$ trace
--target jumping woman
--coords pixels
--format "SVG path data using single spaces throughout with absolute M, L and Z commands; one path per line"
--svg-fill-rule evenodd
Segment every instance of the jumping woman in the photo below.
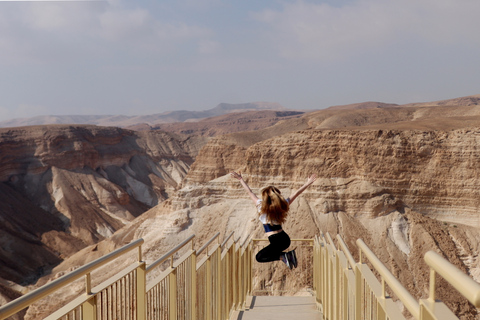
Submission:
M 280 260 L 286 264 L 290 269 L 297 266 L 297 260 L 295 250 L 284 252 L 290 245 L 290 237 L 282 230 L 282 225 L 285 221 L 291 204 L 304 190 L 314 182 L 317 178 L 315 174 L 311 175 L 303 186 L 286 199 L 282 196 L 280 191 L 275 186 L 268 186 L 262 190 L 262 198 L 260 199 L 255 195 L 247 184 L 243 179 L 241 172 L 231 172 L 232 177 L 239 180 L 244 189 L 245 189 L 256 206 L 259 215 L 259 219 L 263 225 L 270 244 L 259 251 L 256 256 L 256 260 L 261 263 Z

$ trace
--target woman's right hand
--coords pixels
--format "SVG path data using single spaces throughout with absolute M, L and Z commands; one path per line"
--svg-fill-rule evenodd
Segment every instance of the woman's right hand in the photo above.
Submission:
M 241 174 L 241 171 L 238 172 L 240 173 L 238 173 L 234 171 L 233 171 L 229 174 L 234 178 L 239 180 L 243 180 L 243 178 Z
M 316 181 L 317 177 L 316 174 L 312 174 L 307 180 L 306 184 L 310 185 L 311 184 L 315 181 Z

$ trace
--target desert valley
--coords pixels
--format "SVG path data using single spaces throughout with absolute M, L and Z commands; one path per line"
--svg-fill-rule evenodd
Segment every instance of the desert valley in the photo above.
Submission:
M 205 118 L 172 118 L 155 123 L 123 121 L 121 125 L 108 118 L 107 123 L 83 124 L 76 123 L 46 124 L 0 128 L 0 305 L 138 238 L 145 239 L 144 253 L 147 261 L 153 261 L 179 242 L 195 233 L 198 246 L 219 231 L 223 238 L 233 231 L 241 241 L 251 237 L 262 238 L 263 230 L 257 219 L 254 207 L 241 187 L 229 174 L 232 170 L 241 171 L 255 193 L 273 183 L 286 195 L 301 186 L 309 174 L 316 173 L 319 178 L 293 205 L 284 229 L 294 238 L 312 238 L 321 232 L 341 235 L 354 255 L 358 254 L 355 242 L 360 237 L 416 298 L 428 296 L 429 271 L 422 258 L 426 251 L 435 250 L 476 280 L 480 282 L 480 95 L 447 100 L 403 105 L 369 102 L 312 111 L 287 110 L 276 104 L 269 104 L 222 108 L 222 112 L 204 114 Z M 439 297 L 460 317 L 474 320 L 478 311 L 439 280 Z M 41 306 L 34 306 L 18 315 L 17 319 L 40 319 L 51 312 L 59 302 L 53 298 Z M 273 279 L 280 279 L 287 269 L 272 269 Z M 78 294 L 78 288 L 69 288 L 60 299 Z M 276 281 L 271 286 L 288 288 L 289 284 Z

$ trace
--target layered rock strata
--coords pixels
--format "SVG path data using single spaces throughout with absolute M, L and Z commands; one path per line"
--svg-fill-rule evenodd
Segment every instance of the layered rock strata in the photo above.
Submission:
M 135 132 L 123 129 L 91 126 L 70 126 L 58 125 L 4 129 L 0 130 L 0 241 L 0 260 L 1 264 L 0 277 L 23 285 L 33 282 L 50 268 L 87 245 L 92 245 L 108 237 L 145 211 L 163 201 L 175 190 L 186 174 L 201 146 L 207 141 L 203 138 L 190 138 L 162 132 Z
M 234 230 L 240 242 L 250 238 L 262 238 L 263 232 L 253 204 L 237 181 L 229 177 L 228 170 L 242 170 L 247 181 L 257 195 L 265 185 L 274 184 L 287 196 L 302 185 L 309 173 L 315 173 L 320 177 L 292 206 L 290 215 L 283 228 L 294 238 L 312 238 L 322 232 L 342 235 L 354 256 L 359 257 L 355 240 L 361 237 L 416 298 L 427 298 L 429 271 L 422 258 L 429 249 L 437 251 L 462 270 L 479 281 L 480 265 L 478 258 L 480 242 L 479 222 L 476 213 L 480 181 L 476 169 L 480 163 L 480 152 L 477 148 L 480 132 L 474 129 L 450 131 L 376 130 L 306 130 L 287 133 L 264 140 L 249 140 L 247 135 L 234 135 L 214 140 L 201 151 L 180 189 L 166 201 L 139 217 L 108 240 L 111 248 L 140 237 L 145 239 L 145 256 L 148 264 L 190 235 L 195 233 L 197 245 L 201 245 L 218 231 L 224 238 Z M 255 272 L 255 284 L 263 280 L 271 291 L 284 290 L 293 295 L 298 288 L 297 284 L 308 283 L 309 273 L 299 273 L 293 278 L 287 276 L 290 271 L 278 262 Z M 443 281 L 439 280 L 438 297 L 446 302 L 458 315 L 468 319 L 474 318 L 477 311 Z M 80 265 L 90 260 L 84 252 L 74 256 L 76 264 Z M 66 261 L 53 270 L 62 273 L 73 266 Z M 222 157 L 221 161 L 212 166 L 211 161 Z M 302 263 L 311 263 L 302 256 Z
M 301 186 L 310 173 L 317 173 L 319 179 L 296 200 L 284 228 L 292 238 L 311 238 L 323 231 L 342 235 L 353 254 L 358 257 L 355 240 L 361 237 L 416 298 L 425 298 L 428 293 L 428 269 L 422 258 L 426 251 L 435 250 L 475 279 L 480 280 L 480 264 L 478 258 L 480 242 L 479 222 L 476 213 L 480 183 L 477 172 L 480 159 L 480 152 L 477 147 L 480 136 L 479 106 L 423 108 L 422 107 L 352 110 L 330 110 L 316 112 L 255 132 L 238 133 L 214 138 L 199 152 L 177 190 L 168 194 L 168 199 L 133 220 L 105 240 L 79 251 L 53 269 L 52 274 L 37 283 L 42 284 L 140 237 L 145 239 L 144 254 L 148 264 L 192 234 L 196 235 L 195 244 L 197 248 L 219 231 L 222 239 L 234 231 L 240 242 L 252 238 L 261 238 L 264 234 L 251 201 L 237 182 L 227 174 L 232 170 L 242 171 L 248 183 L 257 194 L 265 185 L 274 184 L 286 195 Z M 284 290 L 292 294 L 308 281 L 309 273 L 297 272 L 293 278 L 279 261 L 261 269 L 256 265 L 254 282 L 273 292 Z M 466 319 L 475 319 L 476 310 L 443 281 L 439 280 L 438 297 L 443 300 L 460 316 Z M 80 285 L 54 298 L 47 304 L 29 309 L 27 318 L 41 318 L 58 305 L 58 299 L 76 295 L 82 290 Z M 120 262 L 105 272 L 105 278 L 123 266 Z M 309 264 L 308 257 L 301 256 L 301 264 Z

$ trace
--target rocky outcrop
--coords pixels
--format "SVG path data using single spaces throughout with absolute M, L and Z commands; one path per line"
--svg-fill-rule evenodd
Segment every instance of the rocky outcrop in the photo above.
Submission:
M 178 186 L 187 172 L 201 146 L 207 141 L 203 138 L 184 137 L 159 131 L 153 132 L 137 132 L 110 127 L 56 125 L 5 129 L 0 130 L 0 239 L 1 277 L 23 285 L 31 283 L 65 258 L 85 247 L 109 237 L 136 217 L 165 200 Z

